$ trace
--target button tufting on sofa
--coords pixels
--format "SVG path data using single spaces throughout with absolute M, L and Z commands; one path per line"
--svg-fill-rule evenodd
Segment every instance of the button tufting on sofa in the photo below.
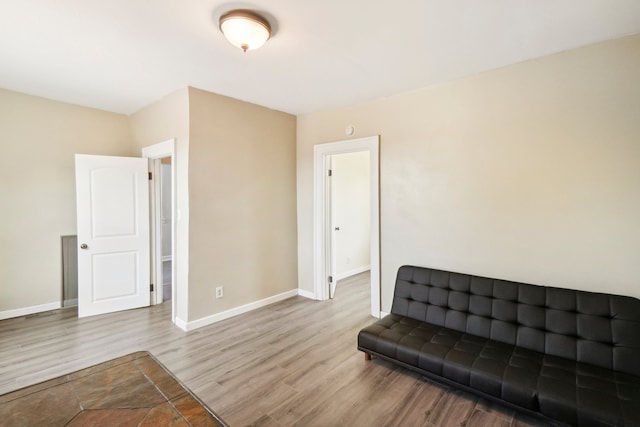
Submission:
M 411 266 L 403 266 L 398 271 L 391 313 L 360 331 L 358 338 L 358 349 L 417 371 L 430 378 L 475 392 L 485 397 L 501 401 L 518 409 L 541 414 L 547 418 L 575 425 L 601 425 L 640 426 L 640 300 L 628 297 L 532 285 Z

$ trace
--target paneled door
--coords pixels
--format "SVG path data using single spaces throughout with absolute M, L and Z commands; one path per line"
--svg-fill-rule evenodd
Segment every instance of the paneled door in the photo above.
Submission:
M 76 176 L 78 253 L 78 316 L 83 317 L 141 307 L 150 305 L 150 248 L 148 158 L 114 157 L 76 154 L 75 158 Z

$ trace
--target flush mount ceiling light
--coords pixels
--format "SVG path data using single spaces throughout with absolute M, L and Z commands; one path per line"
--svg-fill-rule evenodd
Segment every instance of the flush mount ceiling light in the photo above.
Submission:
M 230 43 L 244 51 L 256 49 L 262 46 L 269 38 L 271 34 L 271 29 L 269 23 L 262 17 L 253 12 L 246 10 L 233 10 L 221 16 L 219 22 L 221 31 Z

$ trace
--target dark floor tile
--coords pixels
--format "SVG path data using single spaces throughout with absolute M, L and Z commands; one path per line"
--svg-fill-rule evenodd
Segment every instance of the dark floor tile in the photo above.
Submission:
M 127 363 L 106 370 L 97 372 L 74 381 L 72 383 L 82 407 L 86 409 L 125 408 L 149 408 L 167 401 L 156 388 L 133 363 Z
M 213 426 L 211 427 L 223 426 L 206 410 L 199 402 L 189 395 L 187 395 L 172 402 L 176 408 L 187 420 L 194 427 L 206 427 Z
M 201 426 L 222 426 L 212 414 L 168 371 L 146 352 L 138 352 L 64 376 L 0 396 L 0 425 L 4 427 L 57 426 L 172 426 L 176 427 Z
M 135 363 L 165 396 L 169 400 L 170 400 L 188 393 L 183 386 L 156 361 L 150 356 L 146 356 L 135 361 Z
M 0 424 L 4 427 L 19 427 L 62 426 L 75 417 L 81 410 L 79 403 L 70 384 L 66 383 L 60 385 L 49 387 L 39 391 L 20 397 L 9 402 L 0 404 Z
M 131 362 L 141 357 L 146 357 L 149 353 L 144 351 L 133 353 L 123 356 L 83 369 L 76 371 L 72 373 L 68 376 L 70 380 L 74 380 L 78 379 L 124 364 Z
M 148 408 L 142 409 L 109 409 L 87 410 L 83 411 L 70 422 L 66 427 L 104 427 L 108 426 L 129 427 L 137 427 L 149 412 Z
M 67 376 L 64 376 L 40 383 L 11 392 L 0 396 L 0 404 L 8 402 L 27 395 L 32 394 L 45 389 L 62 384 L 68 381 Z
M 166 403 L 167 404 L 160 405 L 150 410 L 146 417 L 140 422 L 140 427 L 155 427 L 159 426 L 168 427 L 189 427 L 189 425 L 179 412 L 170 404 Z

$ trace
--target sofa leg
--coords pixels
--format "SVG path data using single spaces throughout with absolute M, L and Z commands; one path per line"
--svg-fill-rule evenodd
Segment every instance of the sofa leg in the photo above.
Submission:
M 367 353 L 365 353 L 365 359 L 366 361 L 370 361 L 371 359 L 371 354 Z

